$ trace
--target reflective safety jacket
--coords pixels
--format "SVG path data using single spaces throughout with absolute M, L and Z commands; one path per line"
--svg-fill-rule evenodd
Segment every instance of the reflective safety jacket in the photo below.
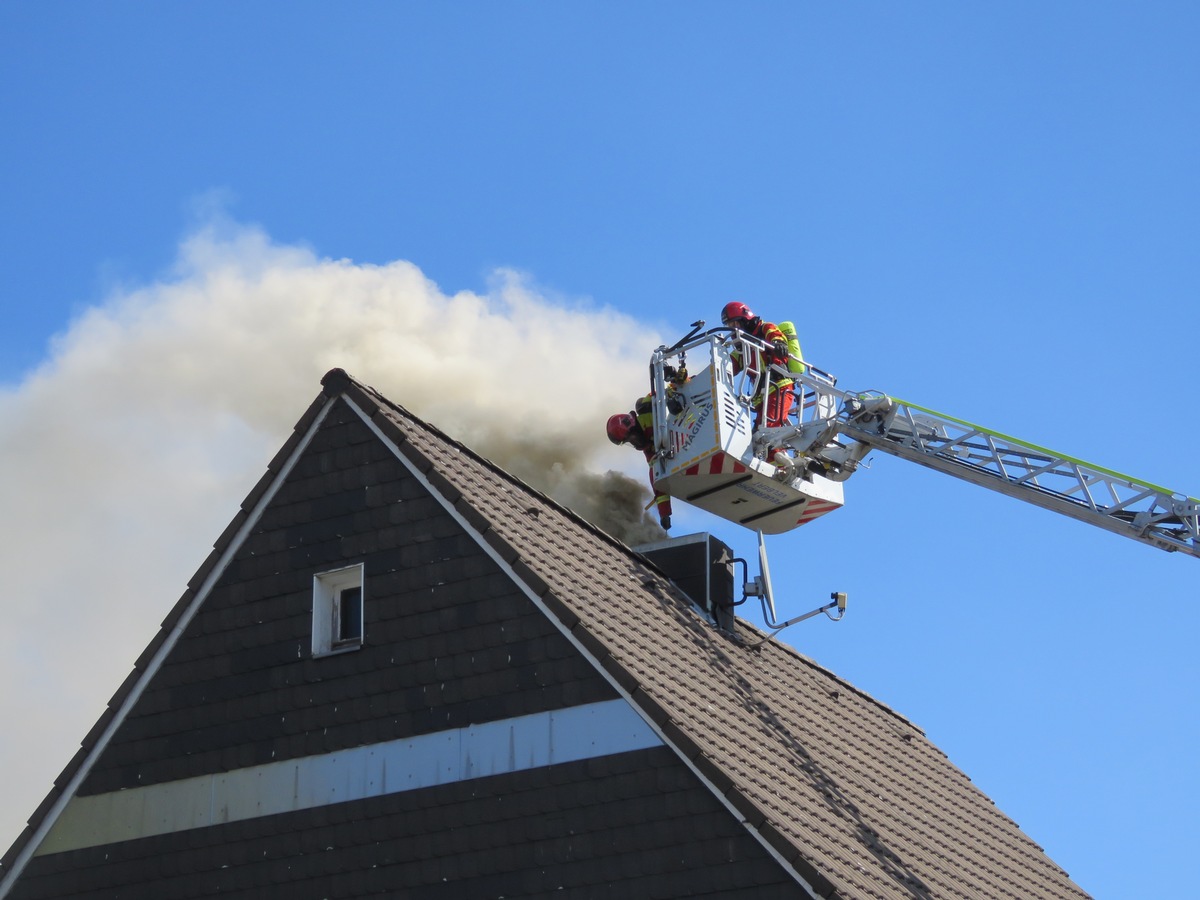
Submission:
M 748 368 L 751 373 L 757 374 L 763 372 L 771 362 L 777 362 L 786 367 L 787 363 L 787 336 L 774 324 L 757 317 L 750 321 L 750 328 L 745 330 L 746 333 L 774 348 L 783 345 L 782 356 L 772 358 L 764 362 L 758 358 L 763 354 L 755 348 L 752 352 L 752 357 L 749 361 Z M 776 376 L 771 382 L 770 389 L 772 393 L 781 388 L 790 388 L 794 383 L 794 379 Z M 741 350 L 731 353 L 735 375 L 742 370 Z
M 656 506 L 660 519 L 671 515 L 672 510 L 670 496 L 659 490 L 653 475 L 653 464 L 656 454 L 653 444 L 653 394 L 648 394 L 636 401 L 633 412 L 636 422 L 636 428 L 630 430 L 629 443 L 637 449 L 642 450 L 646 458 L 647 464 L 651 466 L 649 473 L 649 482 L 654 497 L 652 503 Z

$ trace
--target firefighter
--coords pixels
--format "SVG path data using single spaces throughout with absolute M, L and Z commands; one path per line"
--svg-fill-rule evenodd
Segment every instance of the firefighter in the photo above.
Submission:
M 722 321 L 725 326 L 738 329 L 766 344 L 771 349 L 764 351 L 750 350 L 746 366 L 750 374 L 757 378 L 773 363 L 786 370 L 789 356 L 787 338 L 777 325 L 754 315 L 747 305 L 737 300 L 726 304 L 722 311 Z M 786 424 L 794 399 L 793 389 L 794 380 L 775 372 L 764 395 L 761 386 L 755 401 L 755 430 L 762 425 L 765 412 L 767 427 L 778 427 Z M 778 477 L 787 478 L 794 474 L 794 460 L 781 448 L 768 447 L 766 459 L 778 467 Z M 741 371 L 743 363 L 741 350 L 731 354 L 735 374 Z
M 749 372 L 756 375 L 775 362 L 786 369 L 789 354 L 786 335 L 774 324 L 754 315 L 747 305 L 739 301 L 734 301 L 725 305 L 722 311 L 722 321 L 725 326 L 738 329 L 772 348 L 762 354 L 754 349 L 747 364 Z M 765 399 L 761 394 L 756 400 L 755 428 L 761 426 L 765 411 L 767 427 L 777 427 L 786 424 L 794 399 L 792 389 L 793 379 L 775 373 Z M 732 354 L 735 374 L 741 371 L 743 364 L 740 350 Z M 759 358 L 763 355 L 768 356 L 765 361 Z
M 644 453 L 649 468 L 649 481 L 661 526 L 666 531 L 671 527 L 671 500 L 669 495 L 660 491 L 655 482 L 653 464 L 657 454 L 653 445 L 653 420 L 652 395 L 648 394 L 637 401 L 634 410 L 627 413 L 613 415 L 607 420 L 606 429 L 609 440 L 616 445 L 627 444 Z

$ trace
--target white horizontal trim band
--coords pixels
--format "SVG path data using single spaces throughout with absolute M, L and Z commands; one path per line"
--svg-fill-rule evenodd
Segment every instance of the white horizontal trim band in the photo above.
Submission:
M 35 855 L 45 855 L 322 806 L 660 746 L 662 741 L 625 699 L 618 699 L 585 705 L 216 774 L 71 799 Z

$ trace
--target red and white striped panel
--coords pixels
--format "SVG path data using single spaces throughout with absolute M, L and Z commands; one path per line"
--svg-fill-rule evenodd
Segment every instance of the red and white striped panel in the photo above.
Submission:
M 740 474 L 747 471 L 747 467 L 734 458 L 724 453 L 719 453 L 682 471 L 682 475 L 707 475 Z
M 822 515 L 840 507 L 840 504 L 817 499 L 812 499 L 804 508 L 804 512 L 797 520 L 797 525 L 805 524 Z

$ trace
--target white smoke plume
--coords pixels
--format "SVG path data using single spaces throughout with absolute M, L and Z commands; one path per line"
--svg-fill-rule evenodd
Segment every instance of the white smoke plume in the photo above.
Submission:
M 320 377 L 333 366 L 342 368 L 621 538 L 635 541 L 662 535 L 641 510 L 648 497 L 642 456 L 606 443 L 603 420 L 644 392 L 648 354 L 661 341 L 645 325 L 619 313 L 547 295 L 515 272 L 497 271 L 486 293 L 444 293 L 410 262 L 371 265 L 321 258 L 305 247 L 277 245 L 262 230 L 217 219 L 183 241 L 173 272 L 153 284 L 119 291 L 78 318 L 54 343 L 45 363 L 18 385 L 0 389 L 0 548 L 6 571 L 1 637 L 0 770 L 5 773 L 5 801 L 0 807 L 0 851 L 16 837 L 222 530 L 320 388 Z

